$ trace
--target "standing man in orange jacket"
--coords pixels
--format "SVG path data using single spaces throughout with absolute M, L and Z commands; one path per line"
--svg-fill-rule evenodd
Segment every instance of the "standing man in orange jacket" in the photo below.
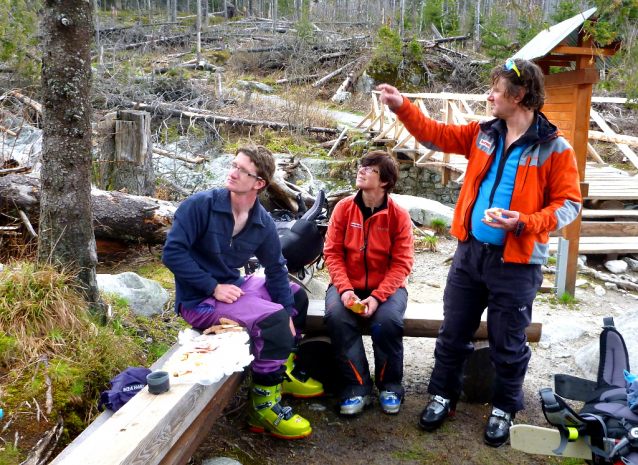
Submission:
M 342 200 L 336 205 L 329 224 L 324 253 L 331 281 L 326 296 L 326 311 L 324 322 L 330 335 L 337 364 L 345 383 L 341 393 L 341 415 L 357 415 L 370 403 L 373 385 L 362 340 L 362 328 L 370 327 L 375 357 L 375 382 L 380 392 L 380 406 L 385 414 L 398 414 L 404 395 L 402 383 L 403 367 L 403 318 L 407 305 L 406 277 L 410 274 L 414 260 L 412 225 L 409 213 L 393 201 L 389 194 L 398 180 L 398 163 L 384 151 L 370 151 L 362 158 L 356 180 L 357 194 Z M 358 314 L 347 308 L 349 300 L 360 301 L 365 307 L 364 313 Z
M 525 408 L 522 387 L 531 352 L 526 343 L 525 329 L 531 322 L 533 300 L 542 282 L 541 265 L 547 262 L 550 231 L 564 227 L 577 217 L 581 208 L 578 171 L 573 150 L 558 130 L 540 111 L 545 99 L 543 74 L 539 67 L 527 60 L 509 59 L 504 66 L 497 66 L 490 73 L 492 88 L 488 97 L 495 119 L 466 125 L 446 125 L 426 117 L 393 87 L 385 84 L 379 86 L 381 101 L 393 110 L 411 134 L 427 148 L 442 152 L 464 154 L 468 160 L 467 170 L 454 215 L 451 233 L 460 240 L 448 277 L 444 297 L 444 320 L 436 343 L 434 368 L 428 388 L 431 397 L 419 420 L 419 425 L 428 432 L 440 427 L 446 417 L 453 414 L 461 392 L 463 365 L 473 350 L 471 340 L 479 326 L 482 314 L 487 306 L 490 355 L 496 371 L 493 389 L 493 407 L 484 432 L 484 440 L 489 446 L 498 447 L 506 442 L 515 413 Z

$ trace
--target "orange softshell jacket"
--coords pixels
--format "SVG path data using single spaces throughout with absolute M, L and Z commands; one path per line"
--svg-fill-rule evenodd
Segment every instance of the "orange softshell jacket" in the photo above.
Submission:
M 555 126 L 550 123 L 541 112 L 537 112 L 539 140 L 525 149 L 520 158 L 509 210 L 520 212 L 519 224 L 515 232 L 506 232 L 503 258 L 505 262 L 533 264 L 546 264 L 549 252 L 549 232 L 560 228 L 572 222 L 579 214 L 582 202 L 579 184 L 579 177 L 574 151 Z M 451 233 L 463 242 L 469 239 L 472 210 L 478 194 L 480 185 L 494 157 L 499 135 L 492 127 L 496 119 L 480 123 L 472 122 L 466 125 L 446 125 L 426 117 L 418 108 L 404 97 L 403 105 L 394 111 L 409 132 L 425 147 L 438 151 L 465 155 L 468 160 L 466 173 L 454 214 Z
M 362 213 L 353 196 L 342 200 L 337 204 L 331 217 L 324 249 L 325 259 L 332 283 L 336 286 L 340 294 L 349 289 L 367 290 L 374 289 L 372 296 L 383 302 L 400 287 L 405 287 L 405 280 L 410 273 L 414 260 L 413 238 L 411 220 L 408 211 L 399 206 L 388 196 L 388 208 L 375 213 L 364 223 Z

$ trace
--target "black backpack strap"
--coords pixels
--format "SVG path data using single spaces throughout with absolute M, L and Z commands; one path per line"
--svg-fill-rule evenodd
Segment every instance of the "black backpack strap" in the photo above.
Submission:
M 581 431 L 585 433 L 586 424 L 584 420 L 566 404 L 563 399 L 555 395 L 551 388 L 547 387 L 539 389 L 541 403 L 543 412 L 548 422 L 552 425 L 558 428 L 561 439 L 559 446 L 551 452 L 561 456 L 570 441 L 575 441 L 579 436 Z
M 626 388 L 626 382 L 624 377 L 623 370 L 630 371 L 629 361 L 629 357 L 626 345 L 622 336 L 613 325 L 613 318 L 609 317 L 604 319 L 606 325 L 603 330 L 600 337 L 600 357 L 597 382 L 599 388 L 610 386 Z M 611 320 L 611 325 L 606 324 Z

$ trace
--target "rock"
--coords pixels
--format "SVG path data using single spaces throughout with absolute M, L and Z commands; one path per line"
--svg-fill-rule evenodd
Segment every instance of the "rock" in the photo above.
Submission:
M 358 78 L 356 85 L 357 91 L 361 93 L 368 94 L 374 89 L 375 85 L 375 80 L 364 71 Z
M 415 223 L 428 226 L 433 219 L 441 219 L 445 221 L 448 228 L 451 226 L 454 209 L 433 200 L 413 196 L 405 195 L 391 194 L 392 199 L 399 205 L 407 210 Z
M 638 308 L 634 308 L 615 318 L 615 323 L 616 327 L 622 335 L 628 350 L 630 367 L 634 367 L 638 366 Z M 577 365 L 588 379 L 597 380 L 599 359 L 599 341 L 597 340 L 585 346 L 576 352 L 574 358 Z
M 412 85 L 417 86 L 421 83 L 422 79 L 422 76 L 419 74 L 414 74 L 409 77 L 408 80 Z
M 607 289 L 614 290 L 618 290 L 618 288 L 617 284 L 609 282 L 605 282 L 604 284 Z
M 213 457 L 215 458 L 210 458 L 203 461 L 202 460 L 202 465 L 243 465 L 238 461 L 230 458 L 224 457 Z
M 543 323 L 541 337 L 541 341 L 544 341 L 548 343 L 555 343 L 571 339 L 576 339 L 585 333 L 586 329 L 580 326 L 571 318 L 552 318 L 548 321 Z
M 358 140 L 353 142 L 349 145 L 350 150 L 351 149 L 356 151 L 358 147 L 361 147 L 366 148 L 371 146 L 372 142 L 368 140 Z
M 5 267 L 3 264 L 0 264 L 0 272 L 3 272 Z
M 627 263 L 628 266 L 631 271 L 638 271 L 638 260 L 633 259 L 628 257 L 624 257 L 622 260 Z
M 313 278 L 306 285 L 308 293 L 308 298 L 311 300 L 325 300 L 326 292 L 328 285 L 318 280 Z
M 602 286 L 598 285 L 594 287 L 594 290 L 595 294 L 599 296 L 604 296 L 606 293 L 605 289 Z
M 341 92 L 334 95 L 331 100 L 337 103 L 343 103 L 350 98 L 351 98 L 352 94 L 349 92 Z
M 539 347 L 543 349 L 549 349 L 551 345 L 550 342 L 546 341 L 540 341 L 538 344 Z
M 628 264 L 625 261 L 621 260 L 612 260 L 605 262 L 604 266 L 611 272 L 611 273 L 618 274 L 626 272 L 628 268 Z
M 577 279 L 575 282 L 575 286 L 580 287 L 585 287 L 588 285 L 588 281 L 584 279 Z
M 322 412 L 326 410 L 326 408 L 325 406 L 320 404 L 315 403 L 309 405 L 309 410 L 313 411 Z
M 586 265 L 587 261 L 587 256 L 585 255 L 578 255 L 578 259 L 582 261 L 583 265 Z
M 162 313 L 165 305 L 169 299 L 169 295 L 167 291 L 160 286 L 157 282 L 143 278 L 132 272 L 126 272 L 117 275 L 103 274 L 98 274 L 96 276 L 99 289 L 103 292 L 109 294 L 116 294 L 120 297 L 126 299 L 131 309 L 137 314 L 146 317 L 150 317 Z

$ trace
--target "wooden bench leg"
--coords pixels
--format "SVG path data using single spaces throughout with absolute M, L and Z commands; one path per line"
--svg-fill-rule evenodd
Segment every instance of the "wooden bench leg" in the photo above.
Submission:
M 463 386 L 463 391 L 465 394 L 468 402 L 483 403 L 491 403 L 492 399 L 492 389 L 495 372 L 489 354 L 489 342 L 484 340 L 479 341 L 474 341 L 473 344 L 475 349 L 471 357 L 467 360 L 464 371 Z

